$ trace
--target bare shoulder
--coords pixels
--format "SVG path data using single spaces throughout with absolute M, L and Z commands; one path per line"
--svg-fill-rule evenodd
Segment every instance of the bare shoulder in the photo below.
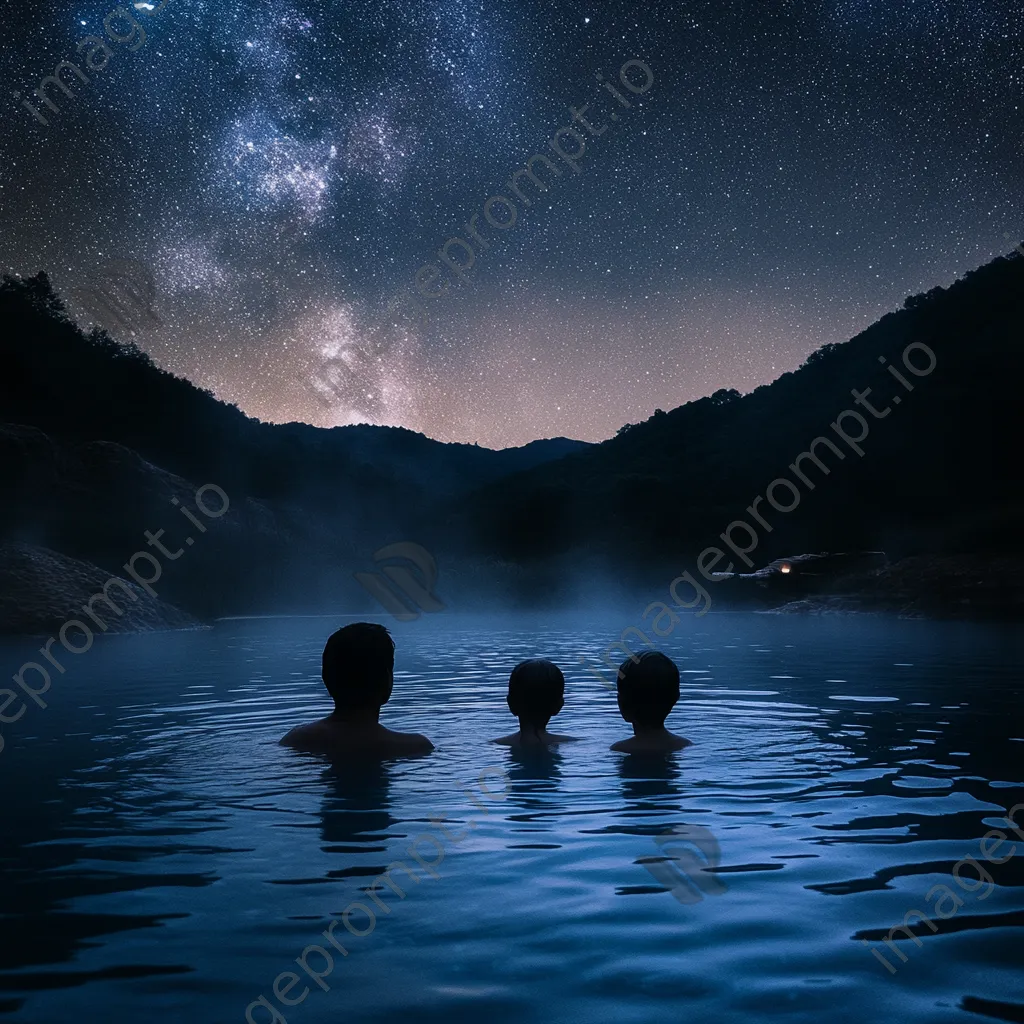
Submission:
M 294 727 L 278 742 L 282 746 L 297 748 L 306 748 L 317 745 L 317 740 L 322 742 L 324 735 L 324 725 L 319 721 Z
M 555 734 L 551 734 L 551 740 L 559 744 L 566 743 L 578 742 L 580 738 L 566 735 Z
M 519 740 L 518 732 L 517 733 L 491 740 L 492 743 L 511 747 L 518 744 Z
M 432 742 L 425 736 L 421 734 L 396 732 L 389 730 L 388 742 L 398 752 L 405 754 L 425 754 L 433 752 L 435 748 Z
M 405 733 L 382 729 L 370 733 L 348 729 L 328 718 L 292 728 L 280 741 L 280 745 L 306 752 L 333 755 L 411 756 L 431 753 L 435 748 L 430 740 L 421 734 Z

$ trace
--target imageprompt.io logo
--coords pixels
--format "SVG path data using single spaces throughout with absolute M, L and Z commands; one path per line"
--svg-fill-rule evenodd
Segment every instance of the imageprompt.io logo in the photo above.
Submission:
M 156 296 L 156 288 L 152 274 L 148 267 L 138 261 L 128 260 L 117 260 L 106 265 L 93 284 L 87 287 L 73 289 L 70 295 L 96 324 L 111 333 L 126 333 L 134 337 L 146 331 L 162 326 L 162 322 L 153 308 Z
M 669 889 L 676 900 L 685 905 L 703 901 L 704 895 L 721 895 L 728 889 L 714 873 L 721 860 L 720 846 L 712 832 L 703 826 L 679 824 L 653 839 L 664 855 L 656 858 L 641 858 L 638 862 L 662 885 Z
M 373 554 L 374 562 L 381 566 L 379 572 L 355 572 L 353 577 L 390 613 L 399 621 L 411 621 L 419 618 L 423 612 L 438 612 L 446 607 L 434 592 L 438 574 L 436 561 L 425 548 L 412 542 L 401 542 L 380 548 Z

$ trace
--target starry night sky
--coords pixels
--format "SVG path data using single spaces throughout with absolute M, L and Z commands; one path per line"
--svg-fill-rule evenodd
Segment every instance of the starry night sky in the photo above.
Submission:
M 102 28 L 118 0 L 3 1 L 0 270 L 27 274 L 46 269 L 62 292 L 91 285 L 111 261 L 137 261 L 151 268 L 160 323 L 135 338 L 160 364 L 263 419 L 331 425 L 359 422 L 405 425 L 434 437 L 502 447 L 556 434 L 592 440 L 725 386 L 747 391 L 793 369 L 821 344 L 845 340 L 903 301 L 1010 250 L 1024 235 L 1024 8 L 1007 0 L 754 0 L 679 3 L 422 0 L 168 0 L 126 5 L 147 35 L 144 45 L 123 14 L 112 19 L 108 58 L 92 43 L 76 56 L 76 43 Z M 438 261 L 437 251 L 476 214 L 480 238 L 466 283 Z M 533 206 L 516 199 L 506 182 L 535 152 L 547 154 L 562 171 L 544 194 L 519 179 Z M 31 94 L 64 58 L 78 61 L 91 83 L 66 75 L 76 98 L 52 91 L 61 112 L 50 113 Z M 571 126 L 587 141 L 578 175 L 548 147 L 557 130 Z M 484 221 L 484 202 L 496 194 L 516 201 L 516 222 L 503 230 Z M 625 89 L 618 72 L 630 59 L 649 65 L 655 81 L 642 96 Z M 412 307 L 417 270 L 430 262 L 444 272 L 424 279 L 449 293 Z M 46 128 L 20 103 L 28 97 L 48 115 Z M 626 77 L 642 88 L 646 73 L 635 63 Z M 569 110 L 585 106 L 592 136 Z M 501 222 L 512 216 L 500 203 L 491 212 Z

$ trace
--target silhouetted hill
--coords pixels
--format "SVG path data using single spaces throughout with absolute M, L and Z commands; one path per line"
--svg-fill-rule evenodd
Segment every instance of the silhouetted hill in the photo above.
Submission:
M 534 564 L 540 591 L 552 592 L 584 565 L 649 583 L 666 581 L 709 544 L 723 545 L 718 536 L 737 520 L 747 521 L 758 533 L 757 548 L 749 557 L 758 565 L 797 551 L 883 549 L 893 558 L 920 554 L 1022 550 L 1019 528 L 1024 502 L 1019 449 L 1022 425 L 1024 261 L 1016 252 L 967 275 L 952 286 L 908 299 L 903 310 L 888 315 L 848 343 L 818 349 L 801 368 L 746 396 L 726 390 L 623 429 L 610 441 L 480 490 L 452 510 L 453 533 L 499 557 Z M 859 456 L 830 426 L 846 408 L 864 415 L 869 431 Z M 773 493 L 783 507 L 799 499 L 793 512 L 779 512 L 762 497 L 757 509 L 769 526 L 762 527 L 747 508 L 779 476 L 795 481 L 798 496 L 781 483 Z M 903 363 L 902 352 L 916 342 L 930 347 L 936 359 L 934 371 L 917 377 Z M 806 458 L 798 462 L 809 486 L 789 468 L 813 440 L 824 435 L 836 445 L 839 455 L 820 442 L 815 450 L 828 474 Z M 926 369 L 931 358 L 917 346 L 908 355 L 917 369 Z M 881 419 L 854 403 L 853 388 L 873 404 Z M 862 428 L 848 415 L 839 425 L 854 437 Z M 888 370 L 895 366 L 914 390 L 909 392 Z M 732 533 L 747 545 L 747 536 L 739 526 Z
M 191 505 L 197 488 L 212 482 L 230 496 L 231 510 L 208 536 L 160 582 L 160 595 L 199 616 L 248 611 L 375 607 L 352 577 L 382 544 L 417 538 L 435 502 L 589 446 L 561 437 L 499 452 L 469 444 L 445 444 L 406 429 L 363 425 L 321 429 L 298 423 L 271 425 L 253 419 L 187 381 L 161 370 L 140 350 L 97 331 L 86 337 L 66 314 L 45 273 L 29 279 L 4 278 L 0 286 L 0 483 L 5 491 L 0 513 L 0 538 L 50 554 L 57 552 L 116 573 L 135 549 L 149 550 L 142 531 L 188 527 L 171 502 Z
M 0 285 L 0 321 L 4 326 L 0 352 L 4 372 L 0 388 L 0 421 L 33 426 L 54 437 L 117 442 L 157 465 L 191 479 L 215 480 L 224 488 L 268 500 L 300 500 L 333 506 L 350 488 L 416 505 L 420 495 L 454 494 L 589 446 L 566 438 L 536 441 L 520 448 L 495 451 L 474 445 L 442 443 L 405 428 L 360 425 L 322 429 L 299 423 L 278 425 L 259 422 L 186 380 L 161 370 L 135 344 L 118 342 L 99 330 L 86 337 L 67 315 L 45 272 L 27 280 L 5 277 Z
M 301 424 L 267 425 L 155 366 L 141 351 L 96 332 L 86 338 L 66 316 L 45 275 L 0 283 L 0 315 L 6 328 L 0 346 L 0 479 L 6 494 L 0 513 L 0 541 L 22 545 L 39 564 L 60 565 L 59 554 L 120 576 L 131 552 L 147 548 L 142 531 L 167 529 L 181 544 L 188 525 L 179 514 L 202 484 L 215 484 L 230 496 L 230 510 L 163 574 L 158 597 L 199 618 L 264 611 L 362 611 L 376 606 L 353 578 L 381 545 L 410 540 L 426 545 L 439 562 L 448 607 L 480 608 L 483 599 L 528 603 L 600 598 L 614 590 L 663 586 L 729 530 L 754 567 L 797 552 L 883 550 L 893 559 L 915 557 L 911 571 L 899 574 L 898 600 L 913 601 L 914 580 L 936 587 L 928 558 L 957 566 L 961 594 L 964 568 L 1022 552 L 1018 530 L 1024 505 L 1017 444 L 1021 426 L 1021 325 L 1024 321 L 1024 260 L 1015 253 L 908 302 L 848 343 L 822 347 L 799 369 L 745 396 L 726 390 L 625 428 L 600 446 L 556 438 L 501 452 L 440 443 L 406 429 L 363 426 L 324 430 Z M 731 550 L 715 569 L 749 567 Z M 991 593 L 1008 593 L 1005 578 Z

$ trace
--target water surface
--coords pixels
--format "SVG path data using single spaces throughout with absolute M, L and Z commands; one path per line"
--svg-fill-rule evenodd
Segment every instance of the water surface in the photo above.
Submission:
M 69 664 L 39 707 L 3 729 L 0 930 L 0 1016 L 13 1022 L 238 1022 L 261 995 L 291 1024 L 344 1021 L 605 1022 L 896 1020 L 914 1023 L 1024 1018 L 1024 840 L 1002 866 L 982 860 L 978 843 L 1024 795 L 1019 630 L 903 621 L 723 615 L 688 621 L 662 644 L 683 671 L 683 696 L 669 724 L 695 742 L 679 756 L 652 761 L 611 753 L 608 744 L 627 735 L 611 694 L 578 660 L 599 653 L 629 622 L 628 618 L 523 616 L 484 620 L 443 614 L 392 627 L 398 644 L 395 696 L 384 712 L 387 725 L 427 733 L 439 748 L 431 757 L 354 771 L 278 747 L 287 728 L 328 710 L 318 668 L 324 638 L 339 623 L 324 619 L 224 622 L 211 631 L 108 638 Z M 583 738 L 553 757 L 524 759 L 484 742 L 514 729 L 503 698 L 511 665 L 532 655 L 554 658 L 568 677 L 567 704 L 553 728 Z M 671 864 L 657 838 L 681 826 L 710 836 L 720 852 L 708 885 L 668 887 L 644 863 Z M 307 979 L 284 994 L 304 1001 L 286 1007 L 272 986 L 331 925 L 348 955 L 336 952 L 326 992 Z M 897 938 L 904 962 L 880 941 L 937 885 L 951 885 L 963 904 L 919 941 Z M 413 845 L 437 873 L 380 894 L 385 911 L 361 891 Z M 968 893 L 950 874 L 967 855 L 979 859 L 993 881 Z M 33 648 L 5 641 L 0 652 L 13 673 Z M 868 947 L 884 951 L 893 975 Z M 481 771 L 494 798 L 480 794 Z

